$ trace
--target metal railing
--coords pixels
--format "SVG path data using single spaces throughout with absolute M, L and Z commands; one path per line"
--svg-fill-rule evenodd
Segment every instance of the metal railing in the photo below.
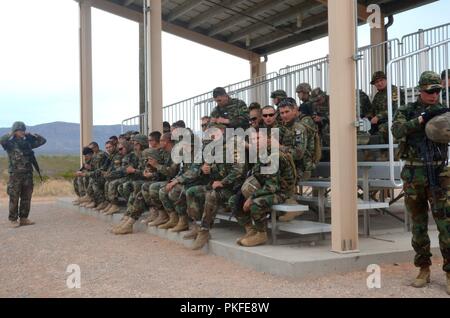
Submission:
M 418 93 L 417 86 L 422 72 L 421 65 L 424 59 L 428 66 L 428 70 L 437 72 L 439 75 L 442 70 L 449 70 L 450 53 L 449 49 L 450 43 L 450 39 L 434 44 L 399 57 L 392 60 L 387 64 L 387 80 L 388 112 L 389 144 L 390 180 L 393 186 L 402 186 L 402 182 L 397 182 L 394 177 L 395 172 L 393 138 L 391 131 L 393 115 L 392 85 L 396 85 L 399 101 L 404 93 L 405 103 L 413 102 Z M 447 86 L 446 91 L 448 96 L 449 89 Z
M 145 133 L 143 131 L 144 123 L 146 119 L 146 113 L 142 113 L 142 114 L 132 117 L 123 120 L 121 124 L 121 132 L 122 134 L 129 130 L 138 131 L 141 133 Z

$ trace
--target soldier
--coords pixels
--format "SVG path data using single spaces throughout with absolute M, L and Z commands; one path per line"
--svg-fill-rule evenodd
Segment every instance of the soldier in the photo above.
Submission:
M 448 108 L 450 106 L 448 100 L 447 102 L 447 98 L 450 88 L 450 69 L 442 71 L 441 76 L 441 84 L 443 88 L 442 93 L 442 101 L 443 105 L 447 105 Z
M 81 176 L 81 172 L 91 169 L 91 165 L 93 153 L 92 149 L 88 147 L 84 147 L 82 151 L 83 159 L 84 162 L 81 168 L 75 173 L 75 177 L 73 181 L 74 189 L 75 192 L 77 196 L 77 199 L 73 201 L 73 205 L 78 205 L 82 203 L 82 198 L 86 196 L 86 191 L 85 178 Z
M 250 120 L 249 122 L 250 126 L 256 129 L 257 129 L 262 125 L 261 106 L 257 103 L 251 103 L 249 107 L 249 114 Z
M 215 123 L 225 124 L 228 128 L 241 128 L 246 129 L 249 125 L 249 116 L 248 109 L 244 101 L 237 99 L 232 98 L 226 93 L 225 89 L 221 87 L 216 87 L 213 92 L 213 97 L 217 105 L 213 110 L 210 115 L 211 119 L 210 124 Z
M 287 98 L 287 93 L 283 90 L 277 90 L 273 92 L 272 92 L 270 97 L 272 100 L 273 105 L 278 106 L 283 99 Z
M 158 131 L 154 131 L 150 133 L 148 141 L 149 143 L 149 147 L 152 148 L 159 149 L 160 147 L 160 143 L 161 133 Z
M 329 136 L 330 130 L 329 126 L 330 122 L 329 117 L 329 96 L 319 88 L 314 88 L 316 89 L 312 90 L 310 99 L 312 106 L 312 117 L 318 128 L 319 133 L 321 138 L 325 145 L 329 145 Z
M 372 129 L 370 132 L 372 135 L 377 134 L 381 137 L 381 143 L 388 143 L 388 119 L 387 104 L 388 100 L 387 95 L 387 79 L 385 73 L 381 71 L 373 73 L 371 84 L 377 88 L 377 92 L 373 99 L 372 104 L 372 117 L 371 119 Z M 396 86 L 392 85 L 392 90 L 393 112 L 395 112 L 398 106 L 398 102 L 399 98 L 398 94 L 398 90 Z M 387 152 L 383 151 L 381 154 L 382 158 L 386 158 Z M 402 99 L 401 103 L 405 102 Z M 400 97 L 402 97 L 402 93 Z
M 360 117 L 363 118 L 367 118 L 372 117 L 372 104 L 369 97 L 362 89 L 358 90 L 359 94 L 360 104 Z
M 245 167 L 245 163 L 241 163 L 235 151 L 234 156 L 234 162 L 230 163 L 225 161 L 227 152 L 226 143 L 223 137 L 226 126 L 219 124 L 215 125 L 216 131 L 211 138 L 216 142 L 223 143 L 222 147 L 223 155 L 221 162 L 215 162 L 210 164 L 204 163 L 201 168 L 201 173 L 210 180 L 207 185 L 191 186 L 186 192 L 187 207 L 189 216 L 194 220 L 194 226 L 198 232 L 195 239 L 192 249 L 195 250 L 201 249 L 209 240 L 210 236 L 210 229 L 213 223 L 219 207 L 226 204 L 230 198 L 240 187 L 243 181 Z M 200 229 L 198 226 L 200 222 Z
M 424 287 L 430 282 L 430 268 L 431 264 L 430 241 L 427 231 L 428 227 L 428 208 L 430 203 L 432 210 L 432 214 L 439 232 L 439 240 L 441 252 L 444 260 L 443 268 L 447 276 L 447 293 L 450 294 L 450 205 L 448 199 L 450 180 L 447 162 L 448 144 L 432 143 L 425 133 L 425 126 L 432 118 L 448 111 L 448 109 L 439 103 L 439 94 L 442 88 L 440 76 L 433 72 L 428 71 L 421 74 L 419 85 L 420 95 L 416 102 L 408 104 L 399 108 L 394 117 L 392 128 L 392 133 L 399 141 L 399 157 L 405 161 L 405 165 L 401 173 L 405 195 L 405 206 L 412 219 L 412 245 L 416 253 L 414 262 L 416 267 L 420 267 L 420 272 L 412 286 L 419 288 Z
M 46 143 L 46 139 L 37 134 L 26 133 L 26 125 L 22 122 L 15 122 L 12 127 L 11 132 L 5 135 L 0 138 L 0 143 L 8 155 L 9 165 L 8 171 L 9 173 L 9 179 L 7 188 L 7 192 L 9 196 L 9 216 L 10 226 L 14 228 L 22 226 L 35 224 L 28 217 L 30 212 L 30 208 L 33 189 L 33 167 L 40 173 L 34 153 L 32 149 L 42 146 Z M 21 220 L 18 222 L 18 217 Z
M 116 148 L 118 144 L 118 137 L 114 135 L 114 136 L 109 137 L 109 141 L 111 141 Z M 98 148 L 98 143 L 97 146 Z
M 201 127 L 203 132 L 204 132 L 208 129 L 210 121 L 210 117 L 208 116 L 203 116 L 201 119 Z
M 163 124 L 163 134 L 169 132 L 170 132 L 170 123 L 166 121 L 164 121 Z
M 94 208 L 104 203 L 105 199 L 104 183 L 105 181 L 101 174 L 101 169 L 109 164 L 106 153 L 100 150 L 98 143 L 94 142 L 90 142 L 89 146 L 94 152 L 92 160 L 92 170 L 86 172 L 86 175 L 89 179 L 88 193 L 91 200 L 82 204 L 85 208 Z M 110 138 L 109 142 L 114 149 L 116 149 L 115 143 L 114 136 Z
M 312 89 L 311 88 L 310 84 L 306 83 L 300 83 L 296 88 L 296 92 L 298 97 L 302 103 L 305 103 L 309 101 L 310 99 Z

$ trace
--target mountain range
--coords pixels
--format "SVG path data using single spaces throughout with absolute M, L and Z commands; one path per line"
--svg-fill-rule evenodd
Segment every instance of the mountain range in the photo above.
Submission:
M 47 143 L 39 148 L 35 149 L 35 153 L 38 155 L 78 155 L 80 150 L 80 124 L 76 123 L 62 122 L 54 122 L 27 127 L 27 132 L 40 134 L 47 139 Z M 93 127 L 93 140 L 99 143 L 101 149 L 104 149 L 104 143 L 108 140 L 110 136 L 121 134 L 121 125 L 99 125 Z M 10 128 L 0 128 L 0 136 L 10 132 Z M 0 146 L 0 156 L 7 155 Z M 138 127 L 128 127 L 126 129 L 135 129 Z

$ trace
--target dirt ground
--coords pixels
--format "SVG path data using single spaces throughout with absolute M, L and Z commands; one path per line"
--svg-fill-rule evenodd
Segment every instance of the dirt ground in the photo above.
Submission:
M 381 266 L 381 288 L 369 290 L 366 284 L 368 275 L 365 271 L 325 276 L 318 279 L 288 279 L 252 270 L 223 258 L 189 250 L 179 244 L 144 233 L 122 236 L 114 236 L 108 232 L 109 224 L 91 217 L 57 207 L 48 197 L 34 200 L 30 217 L 37 225 L 12 229 L 7 227 L 7 203 L 4 199 L 0 201 L 0 297 L 431 297 L 448 297 L 445 292 L 445 276 L 441 270 L 442 262 L 441 257 L 435 257 L 432 269 L 432 284 L 422 290 L 408 286 L 417 272 L 411 264 L 392 264 Z M 77 264 L 80 269 L 81 289 L 68 289 L 66 282 L 71 273 L 66 272 L 69 264 Z

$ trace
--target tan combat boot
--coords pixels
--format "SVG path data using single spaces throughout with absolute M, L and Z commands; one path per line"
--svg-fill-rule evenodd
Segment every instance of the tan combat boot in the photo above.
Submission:
M 248 224 L 244 226 L 246 227 L 245 228 L 246 234 L 238 239 L 236 242 L 238 245 L 242 245 L 242 240 L 247 238 L 256 234 L 256 230 L 253 228 L 252 224 Z
M 110 229 L 111 232 L 116 229 L 120 228 L 130 217 L 126 215 L 124 215 L 118 224 L 113 225 Z
M 94 202 L 95 201 L 91 198 L 89 197 L 83 201 L 80 205 L 80 207 L 85 207 L 90 204 Z
M 81 204 L 81 197 L 79 197 L 73 201 L 72 202 L 73 205 L 77 205 Z
M 198 233 L 198 234 L 191 248 L 193 250 L 198 250 L 202 248 L 207 244 L 210 238 L 209 230 L 201 229 Z
M 120 207 L 118 205 L 114 204 L 108 209 L 109 210 L 105 212 L 104 215 L 112 215 L 119 212 L 120 211 Z
M 21 227 L 22 226 L 33 225 L 36 223 L 32 221 L 27 218 L 21 218 L 19 223 Z
M 123 224 L 123 225 L 113 230 L 112 232 L 117 235 L 122 235 L 129 234 L 133 233 L 133 226 L 136 221 L 132 218 L 128 218 Z
M 163 224 L 169 221 L 169 216 L 165 210 L 159 210 L 158 217 L 152 222 L 147 225 L 150 226 L 154 226 L 158 227 L 158 226 Z
M 107 201 L 103 201 L 103 202 L 98 205 L 98 206 L 94 208 L 94 210 L 99 211 L 103 210 L 108 204 L 108 202 Z
M 450 294 L 450 272 L 448 272 L 446 273 L 447 283 L 447 289 L 446 291 L 449 296 Z
M 179 218 L 177 213 L 175 212 L 170 212 L 169 215 L 169 220 L 165 223 L 158 226 L 159 229 L 169 229 L 174 227 L 178 224 Z
M 10 222 L 8 226 L 8 227 L 12 228 L 16 228 L 20 227 L 20 225 L 19 221 L 15 220 L 16 221 L 10 221 Z
M 147 224 L 154 221 L 158 216 L 158 211 L 154 208 L 150 208 L 150 212 L 149 216 L 141 221 L 141 223 L 146 224 Z
M 98 212 L 105 213 L 111 208 L 113 204 L 112 203 L 108 203 L 108 205 L 103 209 Z
M 280 216 L 278 220 L 281 222 L 289 222 L 293 220 L 298 216 L 300 216 L 304 214 L 304 212 L 291 212 L 287 213 L 283 214 L 285 215 Z
M 425 287 L 429 282 L 430 284 L 430 267 L 422 267 L 420 270 L 419 274 L 416 278 L 412 285 L 413 287 L 417 288 L 421 288 Z
M 268 240 L 267 233 L 266 231 L 262 232 L 256 232 L 256 234 L 252 236 L 246 238 L 241 241 L 241 244 L 242 246 L 251 247 L 265 244 L 267 241 Z
M 194 221 L 192 228 L 190 232 L 186 233 L 183 237 L 184 240 L 192 240 L 196 239 L 197 236 L 200 229 L 199 225 L 197 225 Z
M 188 217 L 186 215 L 182 215 L 184 216 L 179 217 L 179 220 L 177 225 L 169 230 L 170 232 L 174 232 L 176 233 L 184 231 L 189 229 Z
M 90 202 L 88 205 L 85 205 L 85 209 L 86 208 L 92 209 L 96 207 L 96 205 L 95 201 Z

